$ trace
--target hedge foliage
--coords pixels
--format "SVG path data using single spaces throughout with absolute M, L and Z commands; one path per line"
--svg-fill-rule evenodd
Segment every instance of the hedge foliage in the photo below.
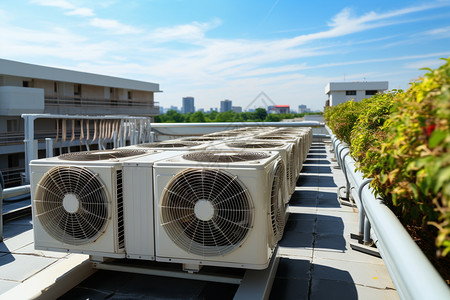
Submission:
M 350 145 L 351 154 L 358 163 L 358 167 L 367 178 L 373 178 L 371 185 L 379 195 L 381 195 L 405 225 L 421 226 L 434 234 L 439 256 L 446 256 L 450 251 L 450 83 L 450 59 L 445 59 L 445 64 L 434 70 L 429 69 L 422 79 L 413 83 L 407 91 L 393 91 L 375 96 L 357 103 L 351 101 L 326 110 L 324 117 L 328 125 L 338 138 Z M 430 225 L 437 229 L 430 231 Z

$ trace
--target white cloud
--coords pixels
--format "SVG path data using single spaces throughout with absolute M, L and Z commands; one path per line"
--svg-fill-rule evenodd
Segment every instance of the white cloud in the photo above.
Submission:
M 148 38 L 157 42 L 180 41 L 180 40 L 187 41 L 192 43 L 205 37 L 205 32 L 214 28 L 215 28 L 221 24 L 221 22 L 219 19 L 215 19 L 211 22 L 202 23 L 195 22 L 188 24 L 179 25 L 171 27 L 158 28 L 149 34 Z
M 32 0 L 31 2 L 42 6 L 55 7 L 68 11 L 64 14 L 69 15 L 73 15 L 85 17 L 90 17 L 95 15 L 93 10 L 89 8 L 83 7 L 77 7 L 69 2 L 64 0 Z
M 92 9 L 88 8 L 77 8 L 70 11 L 64 14 L 69 15 L 74 15 L 86 17 L 90 17 L 95 15 Z
M 61 0 L 34 0 L 30 2 L 43 6 L 56 7 L 64 9 L 73 9 L 76 7 L 67 1 Z
M 113 33 L 118 34 L 137 34 L 142 32 L 142 30 L 136 27 L 135 27 L 128 25 L 123 24 L 116 20 L 112 19 L 93 18 L 90 22 L 90 25 L 107 30 Z

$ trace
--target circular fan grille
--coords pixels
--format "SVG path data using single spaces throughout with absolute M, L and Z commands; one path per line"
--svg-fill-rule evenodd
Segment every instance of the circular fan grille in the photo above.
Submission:
M 185 141 L 214 141 L 220 140 L 220 138 L 218 137 L 192 137 L 194 138 L 190 138 L 182 139 Z
M 144 154 L 147 152 L 140 150 L 133 150 L 131 149 L 127 150 L 106 150 L 90 151 L 76 152 L 63 154 L 58 157 L 60 160 L 71 161 L 92 161 L 103 160 L 114 159 L 133 156 Z
M 224 133 L 216 133 L 208 134 L 208 137 L 232 137 L 238 135 L 238 133 L 234 132 L 228 132 Z
M 268 140 L 291 140 L 294 138 L 292 137 L 291 137 L 283 135 L 278 135 L 276 136 L 258 136 L 257 139 Z
M 105 190 L 105 186 L 101 182 L 96 174 L 87 169 L 78 167 L 55 167 L 45 174 L 37 186 L 35 200 L 34 198 L 36 216 L 47 233 L 57 240 L 67 244 L 76 245 L 80 245 L 88 243 L 95 240 L 104 232 L 108 220 L 110 207 Z
M 276 148 L 281 147 L 284 145 L 280 143 L 272 143 L 256 142 L 244 143 L 246 142 L 241 143 L 235 142 L 236 143 L 231 143 L 227 144 L 227 146 L 237 148 L 262 148 L 260 149 L 267 148 Z
M 285 207 L 283 194 L 285 193 L 283 188 L 284 184 L 285 172 L 285 168 L 284 164 L 280 161 L 277 165 L 275 170 L 274 177 L 272 185 L 271 194 L 271 217 L 272 229 L 274 236 L 275 241 L 274 241 L 272 246 L 282 238 L 284 230 L 285 218 Z
M 219 152 L 204 151 L 200 152 L 195 152 L 186 154 L 182 156 L 184 159 L 192 161 L 204 162 L 223 163 L 221 162 L 227 163 L 256 160 L 263 159 L 270 157 L 270 153 L 260 152 L 239 152 L 235 151 Z
M 171 239 L 181 248 L 190 253 L 206 257 L 215 256 L 221 256 L 231 252 L 242 244 L 253 224 L 254 207 L 248 191 L 243 184 L 239 182 L 236 176 L 231 176 L 223 171 L 210 169 L 187 169 L 174 177 L 164 190 L 160 204 L 161 224 Z
M 166 143 L 147 143 L 135 145 L 138 147 L 147 148 L 183 148 L 193 146 L 201 145 L 201 143 L 189 142 L 168 142 Z

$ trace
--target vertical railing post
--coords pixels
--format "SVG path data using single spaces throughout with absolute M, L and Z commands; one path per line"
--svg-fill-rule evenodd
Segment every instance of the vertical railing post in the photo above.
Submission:
M 29 183 L 30 181 L 30 173 L 29 164 L 31 160 L 35 159 L 35 152 L 34 145 L 35 147 L 34 138 L 34 123 L 35 117 L 32 115 L 27 115 L 25 114 L 21 116 L 24 118 L 24 132 L 25 160 L 25 183 Z
M 49 158 L 47 157 L 52 157 L 54 156 L 53 151 L 53 139 L 51 138 L 45 138 L 46 150 L 46 157 Z

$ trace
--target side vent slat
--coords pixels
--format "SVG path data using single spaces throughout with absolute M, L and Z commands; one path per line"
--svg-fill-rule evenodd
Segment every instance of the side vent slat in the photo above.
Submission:
M 123 199 L 123 188 L 122 171 L 118 169 L 117 174 L 117 197 L 118 225 L 118 243 L 119 249 L 123 249 L 124 247 L 124 220 Z

